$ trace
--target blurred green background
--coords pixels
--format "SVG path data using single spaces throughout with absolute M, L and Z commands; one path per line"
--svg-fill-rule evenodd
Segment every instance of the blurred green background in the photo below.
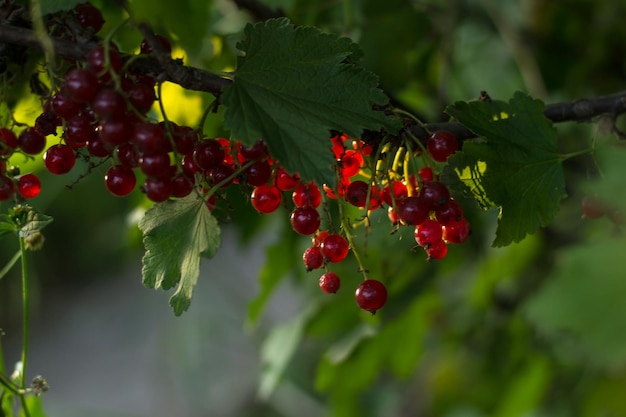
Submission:
M 119 200 L 106 193 L 98 168 L 69 191 L 63 188 L 84 171 L 79 167 L 62 179 L 41 173 L 44 189 L 31 204 L 56 220 L 45 230 L 46 246 L 30 258 L 36 286 L 32 305 L 34 320 L 31 369 L 49 379 L 52 390 L 43 397 L 51 416 L 297 416 L 588 417 L 626 416 L 626 307 L 625 238 L 607 219 L 581 219 L 580 200 L 586 193 L 598 191 L 625 208 L 626 165 L 618 152 L 597 153 L 596 160 L 605 175 L 599 179 L 591 155 L 565 162 L 568 195 L 554 224 L 517 244 L 497 249 L 492 248 L 497 212 L 480 212 L 470 200 L 463 203 L 474 230 L 468 242 L 452 248 L 442 262 L 426 262 L 422 253 L 412 252 L 412 230 L 390 236 L 386 214 L 374 217 L 365 252 L 370 275 L 385 281 L 391 294 L 387 306 L 374 317 L 356 308 L 349 288 L 360 279 L 354 258 L 332 268 L 344 278 L 346 289 L 331 298 L 318 290 L 316 272 L 305 273 L 300 257 L 309 240 L 291 232 L 286 211 L 263 217 L 247 207 L 240 193 L 233 192 L 234 217 L 224 228 L 225 242 L 217 258 L 203 263 L 201 281 L 189 313 L 174 319 L 164 295 L 141 288 L 140 263 L 142 248 L 136 221 L 146 203 L 139 196 Z M 261 3 L 284 12 L 292 21 L 350 37 L 364 49 L 362 64 L 380 76 L 381 85 L 394 102 L 429 122 L 447 120 L 442 110 L 453 101 L 475 99 L 483 89 L 495 99 L 507 100 L 519 89 L 550 103 L 623 91 L 626 79 L 626 3 L 620 0 L 517 1 L 299 0 L 266 0 Z M 217 71 L 233 69 L 237 40 L 254 15 L 226 0 L 128 1 L 136 19 L 150 21 L 156 31 L 171 38 L 175 55 L 194 66 Z M 0 327 L 5 331 L 6 362 L 18 360 L 20 290 L 17 270 L 0 281 Z M 165 106 L 172 121 L 194 125 L 212 97 L 168 86 L 164 90 Z M 564 153 L 617 140 L 599 123 L 566 123 L 557 126 Z M 105 34 L 125 17 L 114 2 L 93 0 L 106 16 Z M 114 38 L 124 52 L 136 50 L 142 37 L 132 28 L 121 28 Z M 210 117 L 205 134 L 224 135 L 219 113 Z M 17 249 L 17 242 L 1 240 L 1 259 L 9 259 Z M 23 121 L 38 112 L 21 105 Z

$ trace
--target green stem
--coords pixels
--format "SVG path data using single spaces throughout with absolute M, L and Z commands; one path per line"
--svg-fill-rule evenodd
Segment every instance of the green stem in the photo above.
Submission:
M 594 152 L 593 148 L 588 148 L 590 149 L 585 149 L 573 152 L 562 154 L 559 155 L 560 160 L 563 161 L 576 157 L 583 155 L 591 154 Z
M 28 279 L 28 275 L 26 257 L 26 248 L 23 237 L 19 237 L 20 250 L 21 254 L 22 282 L 22 286 L 23 322 L 23 341 L 21 361 L 22 365 L 20 382 L 20 386 L 23 390 L 26 389 L 26 376 L 29 340 L 29 302 Z M 26 417 L 30 417 L 30 413 L 27 406 L 23 393 L 20 397 L 23 410 Z

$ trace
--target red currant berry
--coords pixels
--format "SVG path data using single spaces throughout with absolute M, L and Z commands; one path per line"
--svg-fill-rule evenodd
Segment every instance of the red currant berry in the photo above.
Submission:
M 145 83 L 139 82 L 131 85 L 126 91 L 129 100 L 132 105 L 141 113 L 146 113 L 150 110 L 156 99 L 154 87 Z
M 139 162 L 139 166 L 142 172 L 148 176 L 153 177 L 165 177 L 170 176 L 171 171 L 170 157 L 168 153 L 157 153 L 153 154 L 149 154 L 145 155 L 141 158 Z
M 456 200 L 450 199 L 442 206 L 437 207 L 434 212 L 436 218 L 442 225 L 446 225 L 456 221 L 460 221 L 463 216 L 463 209 L 461 205 Z
M 322 242 L 320 246 L 321 252 L 324 257 L 330 262 L 334 263 L 339 262 L 345 259 L 349 251 L 349 245 L 346 239 L 342 235 L 336 234 L 329 234 Z
M 57 144 L 48 148 L 43 156 L 45 168 L 53 174 L 60 175 L 68 173 L 75 166 L 76 158 L 73 148 L 65 144 Z
M 64 85 L 65 91 L 68 97 L 76 102 L 81 103 L 90 102 L 95 96 L 99 89 L 98 81 L 97 78 L 93 72 L 89 70 L 80 68 L 73 68 L 67 73 Z
M 383 307 L 387 300 L 387 291 L 384 284 L 377 280 L 371 279 L 367 279 L 360 283 L 355 292 L 355 298 L 358 305 L 361 309 L 368 311 L 373 314 L 378 310 Z
M 292 195 L 292 199 L 294 203 L 297 207 L 306 206 L 310 206 L 316 209 L 321 203 L 322 198 L 320 188 L 313 182 L 306 184 L 302 183 L 293 191 Z
M 148 177 L 145 181 L 142 189 L 145 193 L 148 199 L 154 202 L 162 202 L 168 199 L 171 195 L 173 189 L 172 182 L 171 178 L 167 177 L 161 177 L 157 178 L 153 177 Z
M 317 210 L 311 206 L 303 206 L 301 207 L 296 207 L 291 213 L 290 218 L 291 226 L 296 233 L 303 235 L 311 235 L 317 231 L 320 225 L 320 216 Z
M 115 196 L 122 197 L 131 193 L 135 187 L 136 183 L 136 175 L 130 167 L 123 165 L 117 165 L 108 169 L 108 170 L 104 178 L 105 180 L 105 185 L 108 191 Z
M 423 184 L 420 192 L 420 196 L 427 205 L 430 210 L 435 210 L 440 207 L 444 206 L 450 198 L 450 194 L 448 189 L 444 184 L 440 182 L 432 181 Z
M 0 156 L 8 156 L 17 148 L 19 144 L 18 139 L 14 132 L 6 128 L 0 128 Z M 44 144 L 45 147 L 45 141 Z
M 336 273 L 332 272 L 327 272 L 321 276 L 319 280 L 319 286 L 322 291 L 328 294 L 333 294 L 337 293 L 340 288 L 341 282 L 339 277 Z
M 441 130 L 433 133 L 429 138 L 427 142 L 427 148 L 433 159 L 439 162 L 445 162 L 451 154 L 452 155 L 458 148 L 458 142 L 455 136 L 450 131 Z
M 306 249 L 303 254 L 303 262 L 306 268 L 307 272 L 320 268 L 324 262 L 324 258 L 319 247 L 313 246 Z
M 31 155 L 36 155 L 42 152 L 47 144 L 46 137 L 37 132 L 33 127 L 28 127 L 21 132 L 18 138 L 19 146 L 24 153 Z
M 311 239 L 313 247 L 314 246 L 319 247 L 324 240 L 329 234 L 329 232 L 325 230 L 321 230 L 314 234 Z
M 101 12 L 95 7 L 88 2 L 77 5 L 74 10 L 79 23 L 84 28 L 89 28 L 93 30 L 93 33 L 98 33 L 102 28 L 104 24 L 104 19 Z
M 453 222 L 443 226 L 443 233 L 442 237 L 445 242 L 450 244 L 459 244 L 464 242 L 469 237 L 471 230 L 469 221 L 464 217 L 462 217 L 461 220 Z
M 195 147 L 198 141 L 198 135 L 194 129 L 188 126 L 179 126 L 175 125 L 173 134 L 173 138 L 175 146 L 175 150 L 178 154 L 183 155 L 192 155 Z
M 428 167 L 424 167 L 420 169 L 419 168 L 418 174 L 422 182 L 425 183 L 430 182 L 434 180 L 434 174 L 432 168 Z
M 81 148 L 85 146 L 87 142 L 91 141 L 96 137 L 97 133 L 96 129 L 95 129 L 89 116 L 81 113 L 68 119 L 65 125 L 64 138 L 67 144 L 75 148 Z
M 403 182 L 399 181 L 392 181 L 391 185 L 387 184 L 383 189 L 381 196 L 382 200 L 389 206 L 394 206 L 394 201 L 396 205 L 400 201 L 406 199 L 408 196 L 408 190 L 406 186 Z
M 351 183 L 346 190 L 345 195 L 347 202 L 356 207 L 362 208 L 366 206 L 367 196 L 369 188 L 369 184 L 364 181 L 358 180 Z
M 121 118 L 127 110 L 125 98 L 120 93 L 113 89 L 105 88 L 106 89 L 99 90 L 91 102 L 91 107 L 96 115 L 102 119 Z
M 15 185 L 12 179 L 4 175 L 0 175 L 0 201 L 6 201 L 10 200 L 13 196 L 15 191 Z
M 106 61 L 105 46 L 101 45 L 97 46 L 88 53 L 87 58 L 88 63 L 93 72 L 104 81 L 110 80 L 110 74 L 108 73 L 112 68 L 115 73 L 120 73 L 122 66 L 122 58 L 114 45 L 110 43 L 108 58 L 109 58 L 108 67 Z
M 30 173 L 24 175 L 19 178 L 18 183 L 18 191 L 21 196 L 26 199 L 30 199 L 35 197 L 40 194 L 41 188 L 41 184 L 39 179 L 34 173 Z
M 75 115 L 79 113 L 81 109 L 81 104 L 73 100 L 63 91 L 59 91 L 53 96 L 52 101 L 52 108 L 55 113 L 60 117 L 66 120 Z
M 355 176 L 359 171 L 363 165 L 363 156 L 358 152 L 354 150 L 347 150 L 343 155 L 340 162 L 342 176 L 349 178 Z
M 279 167 L 276 173 L 275 179 L 275 183 L 278 188 L 282 191 L 289 191 L 295 189 L 300 183 L 300 179 L 298 173 L 291 175 L 281 167 Z
M 428 219 L 416 226 L 414 233 L 415 241 L 416 239 L 417 244 L 423 247 L 429 247 L 431 243 L 442 239 L 443 231 L 442 226 L 439 222 L 435 220 Z
M 438 241 L 431 242 L 429 246 L 425 250 L 428 256 L 427 261 L 443 259 L 447 253 L 447 244 L 442 240 L 436 240 Z
M 224 151 L 220 143 L 214 139 L 200 140 L 196 145 L 193 153 L 194 159 L 198 167 L 202 169 L 207 170 L 221 163 L 224 158 Z
M 209 170 L 209 177 L 214 185 L 218 185 L 222 188 L 228 187 L 233 183 L 235 170 L 234 170 L 233 166 L 220 163 Z
M 281 192 L 274 185 L 264 184 L 253 189 L 251 196 L 251 205 L 260 213 L 266 214 L 274 212 L 281 205 L 282 196 Z
M 272 173 L 272 169 L 270 164 L 267 160 L 259 159 L 254 162 L 246 169 L 245 174 L 247 184 L 253 186 L 257 186 L 268 182 L 271 177 Z
M 194 183 L 193 179 L 189 177 L 183 173 L 180 173 L 174 177 L 172 181 L 172 196 L 175 197 L 180 198 L 184 197 L 188 195 L 193 191 Z
M 265 159 L 269 157 L 269 153 L 266 142 L 263 140 L 259 140 L 251 146 L 239 146 L 239 159 L 241 163 L 254 160 Z
M 418 196 L 411 196 L 397 203 L 397 209 L 399 218 L 405 223 L 411 225 L 419 225 L 427 219 L 429 215 L 429 207 L 422 197 Z
M 127 123 L 122 117 L 118 119 L 111 119 L 102 121 L 98 130 L 100 140 L 107 145 L 114 147 L 129 142 L 130 138 L 129 131 L 129 127 Z

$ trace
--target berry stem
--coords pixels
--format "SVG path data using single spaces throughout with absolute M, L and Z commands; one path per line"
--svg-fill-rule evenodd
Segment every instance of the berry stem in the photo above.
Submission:
M 23 318 L 23 337 L 21 359 L 21 373 L 19 386 L 22 390 L 26 390 L 26 375 L 28 355 L 29 339 L 29 298 L 28 275 L 26 256 L 26 248 L 23 236 L 19 238 L 21 262 L 22 278 L 22 296 Z M 20 399 L 25 417 L 30 417 L 30 412 L 26 403 L 24 394 L 20 393 Z

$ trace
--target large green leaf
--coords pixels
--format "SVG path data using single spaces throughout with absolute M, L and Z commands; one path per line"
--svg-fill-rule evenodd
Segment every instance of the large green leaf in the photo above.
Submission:
M 145 247 L 142 272 L 144 285 L 153 288 L 161 288 L 166 290 L 178 285 L 177 289 L 170 299 L 170 304 L 177 316 L 187 310 L 190 304 L 193 291 L 198 279 L 201 257 L 211 258 L 220 246 L 220 229 L 216 219 L 212 215 L 203 200 L 193 194 L 183 199 L 156 204 L 147 211 L 139 223 L 139 227 L 143 233 L 143 240 Z
M 334 184 L 333 161 L 329 139 L 331 128 L 358 138 L 364 129 L 379 130 L 384 127 L 395 129 L 397 125 L 382 113 L 372 109 L 373 104 L 384 105 L 388 99 L 378 87 L 378 77 L 352 62 L 360 51 L 350 39 L 324 33 L 313 27 L 294 27 L 285 17 L 247 26 L 245 32 L 245 39 L 237 45 L 244 55 L 239 57 L 233 84 L 223 93 L 222 102 L 226 107 L 225 124 L 236 138 L 249 145 L 261 137 L 267 141 L 271 153 L 288 171 L 298 172 L 304 180 L 314 180 L 320 184 Z
M 466 141 L 462 151 L 450 159 L 450 165 L 472 191 L 483 206 L 493 205 L 501 208 L 494 246 L 503 246 L 520 241 L 527 235 L 550 223 L 559 210 L 560 202 L 565 193 L 562 159 L 557 150 L 557 134 L 551 122 L 543 115 L 544 104 L 540 101 L 518 91 L 509 102 L 495 101 L 458 102 L 447 108 L 447 112 L 478 135 L 484 138 L 476 141 Z

